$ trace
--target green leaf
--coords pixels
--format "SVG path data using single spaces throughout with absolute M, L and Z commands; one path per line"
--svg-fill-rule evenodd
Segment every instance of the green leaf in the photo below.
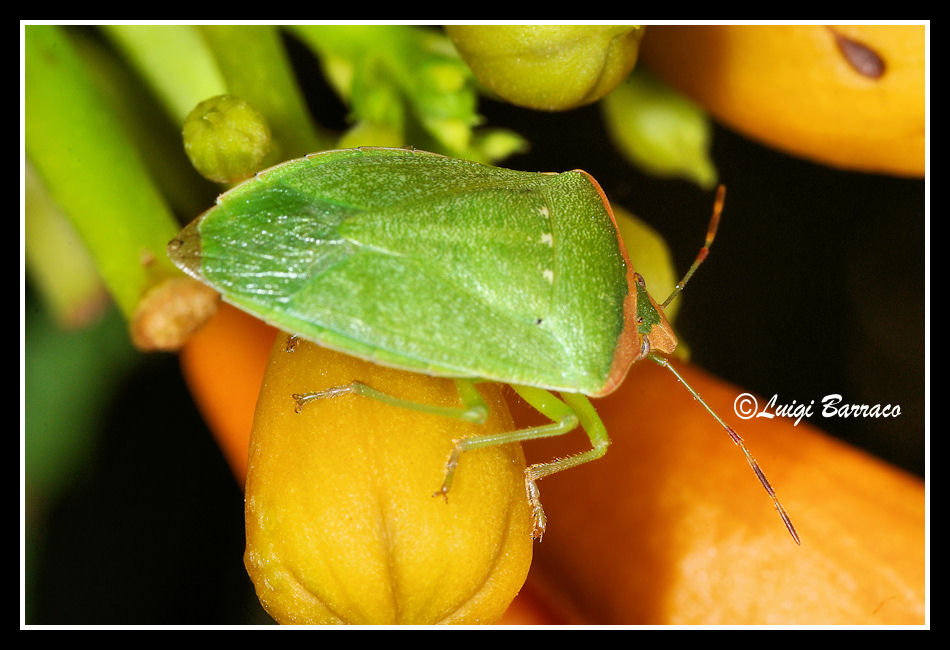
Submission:
M 83 330 L 66 332 L 56 327 L 44 311 L 28 300 L 26 308 L 25 347 L 25 442 L 24 467 L 28 487 L 35 494 L 49 496 L 65 486 L 80 471 L 83 464 L 91 460 L 97 422 L 123 372 L 140 356 L 131 347 L 123 319 L 113 308 L 96 324 Z

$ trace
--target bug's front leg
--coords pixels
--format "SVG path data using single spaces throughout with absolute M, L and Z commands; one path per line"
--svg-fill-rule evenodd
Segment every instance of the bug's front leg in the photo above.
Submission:
M 547 519 L 540 501 L 540 493 L 535 480 L 529 477 L 529 472 L 526 471 L 525 481 L 526 485 L 526 489 L 531 509 L 533 526 L 532 537 L 535 539 L 541 540 L 546 529 Z
M 348 384 L 328 388 L 320 391 L 305 393 L 294 393 L 292 397 L 296 403 L 295 411 L 299 413 L 305 405 L 311 401 L 352 394 L 370 398 L 393 406 L 430 414 L 459 419 L 477 424 L 484 423 L 488 415 L 488 407 L 471 382 L 464 380 L 455 380 L 463 403 L 463 407 L 446 407 L 406 400 L 375 389 L 359 381 L 354 381 Z

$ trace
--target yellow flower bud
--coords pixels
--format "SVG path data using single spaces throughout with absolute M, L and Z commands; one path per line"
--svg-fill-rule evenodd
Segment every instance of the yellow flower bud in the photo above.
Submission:
M 531 515 L 525 492 L 523 452 L 517 443 L 463 453 L 447 500 L 437 495 L 455 438 L 514 429 L 498 385 L 478 384 L 491 412 L 483 426 L 390 405 L 368 397 L 349 394 L 309 401 L 296 413 L 293 395 L 344 385 L 356 380 L 394 396 L 427 404 L 458 406 L 460 402 L 453 382 L 379 366 L 299 340 L 289 349 L 286 336 L 279 335 L 274 346 L 259 398 L 251 440 L 246 491 L 246 567 L 264 607 L 280 623 L 386 624 L 491 623 L 499 618 L 522 586 L 532 559 Z
M 187 117 L 183 126 L 183 138 L 185 151 L 196 170 L 210 180 L 223 183 L 235 182 L 248 177 L 260 169 L 271 148 L 271 134 L 266 119 L 247 102 L 241 98 L 229 95 L 220 95 L 199 103 Z
M 523 26 L 519 25 L 450 25 L 445 28 L 460 54 L 481 83 L 504 99 L 518 105 L 543 110 L 566 110 L 594 102 L 613 90 L 629 73 L 636 63 L 639 44 L 643 30 L 640 26 L 552 25 Z

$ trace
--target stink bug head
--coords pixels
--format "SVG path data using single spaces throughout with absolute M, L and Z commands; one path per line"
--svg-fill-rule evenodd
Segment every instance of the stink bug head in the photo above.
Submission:
M 641 275 L 631 271 L 630 292 L 625 303 L 626 326 L 618 341 L 609 378 L 602 390 L 591 395 L 595 397 L 603 397 L 613 392 L 622 384 L 632 366 L 652 353 L 673 354 L 677 344 L 677 338 L 662 308 L 652 297 L 647 290 L 645 281 Z
M 677 344 L 677 339 L 662 309 L 647 291 L 645 281 L 639 274 L 635 274 L 636 280 L 637 302 L 637 315 L 638 331 L 644 342 L 640 345 L 644 352 L 643 356 L 651 351 L 660 352 L 664 354 L 673 354 Z
M 673 353 L 677 345 L 677 338 L 663 311 L 681 292 L 697 269 L 705 260 L 716 235 L 725 197 L 725 186 L 719 185 L 704 244 L 686 273 L 663 303 L 659 305 L 649 293 L 644 278 L 633 270 L 625 249 L 623 258 L 627 261 L 629 293 L 625 305 L 625 314 L 628 320 L 623 334 L 619 340 L 611 380 L 597 396 L 609 394 L 622 382 L 630 366 L 634 363 L 656 353 L 668 355 Z M 628 316 L 635 313 L 632 328 Z

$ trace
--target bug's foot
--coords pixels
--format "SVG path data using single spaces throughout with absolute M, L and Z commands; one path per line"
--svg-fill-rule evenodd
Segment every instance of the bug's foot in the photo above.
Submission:
M 446 464 L 446 473 L 442 485 L 438 491 L 433 494 L 433 496 L 442 496 L 447 503 L 447 496 L 452 484 L 458 463 L 460 451 L 457 444 L 453 449 L 449 459 Z
M 540 494 L 536 482 L 532 479 L 526 476 L 526 489 L 532 516 L 532 538 L 541 541 L 546 528 L 546 516 L 543 510 L 540 500 Z
M 291 395 L 295 403 L 295 412 L 299 414 L 307 403 L 315 400 L 335 397 L 341 395 L 355 393 L 358 381 L 350 384 L 332 387 L 321 391 L 306 393 L 295 393 Z
M 448 495 L 451 485 L 454 472 L 454 466 L 448 469 L 444 480 L 438 491 L 433 493 L 433 497 L 441 496 L 447 504 L 448 499 Z
M 290 334 L 287 337 L 285 344 L 285 352 L 292 353 L 295 349 L 298 343 L 299 339 L 296 335 Z

